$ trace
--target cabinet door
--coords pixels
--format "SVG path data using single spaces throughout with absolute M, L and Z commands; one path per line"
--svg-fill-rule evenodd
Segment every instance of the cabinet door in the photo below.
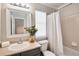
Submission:
M 11 56 L 21 56 L 21 53 L 16 54 L 10 55 Z
M 41 54 L 40 48 L 37 48 L 32 50 L 26 51 L 21 53 L 21 56 L 40 56 Z

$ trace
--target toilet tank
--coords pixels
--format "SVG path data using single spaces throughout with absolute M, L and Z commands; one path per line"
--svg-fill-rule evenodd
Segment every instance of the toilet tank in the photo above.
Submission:
M 43 40 L 38 42 L 41 46 L 41 51 L 46 51 L 48 46 L 48 40 Z

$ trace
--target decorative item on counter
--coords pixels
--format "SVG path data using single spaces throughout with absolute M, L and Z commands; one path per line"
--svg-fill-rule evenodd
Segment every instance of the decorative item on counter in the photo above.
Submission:
M 31 43 L 35 42 L 35 33 L 38 31 L 35 27 L 35 25 L 27 28 L 24 28 L 25 30 L 29 32 L 30 36 L 29 40 Z
M 0 46 L 1 48 L 6 47 L 10 45 L 10 41 L 3 41 L 5 42 L 0 42 Z

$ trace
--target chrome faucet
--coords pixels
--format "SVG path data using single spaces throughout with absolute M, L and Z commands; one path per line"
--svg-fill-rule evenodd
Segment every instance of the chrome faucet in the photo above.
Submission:
M 23 43 L 23 42 L 22 38 L 20 38 L 17 43 L 19 44 Z

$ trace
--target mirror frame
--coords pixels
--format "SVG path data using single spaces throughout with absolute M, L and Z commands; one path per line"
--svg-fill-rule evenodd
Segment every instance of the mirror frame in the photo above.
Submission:
M 6 14 L 6 32 L 7 38 L 17 37 L 21 36 L 25 36 L 29 34 L 28 33 L 26 34 L 19 34 L 11 35 L 11 30 L 8 28 L 12 26 L 8 24 L 10 24 L 9 20 L 10 22 L 10 10 L 15 10 L 19 11 L 28 12 L 30 17 L 30 23 L 29 21 L 30 25 L 29 26 L 33 25 L 32 24 L 32 22 L 31 15 L 32 17 L 30 10 L 29 10 L 19 7 L 14 8 L 16 7 L 8 4 L 7 3 Z

